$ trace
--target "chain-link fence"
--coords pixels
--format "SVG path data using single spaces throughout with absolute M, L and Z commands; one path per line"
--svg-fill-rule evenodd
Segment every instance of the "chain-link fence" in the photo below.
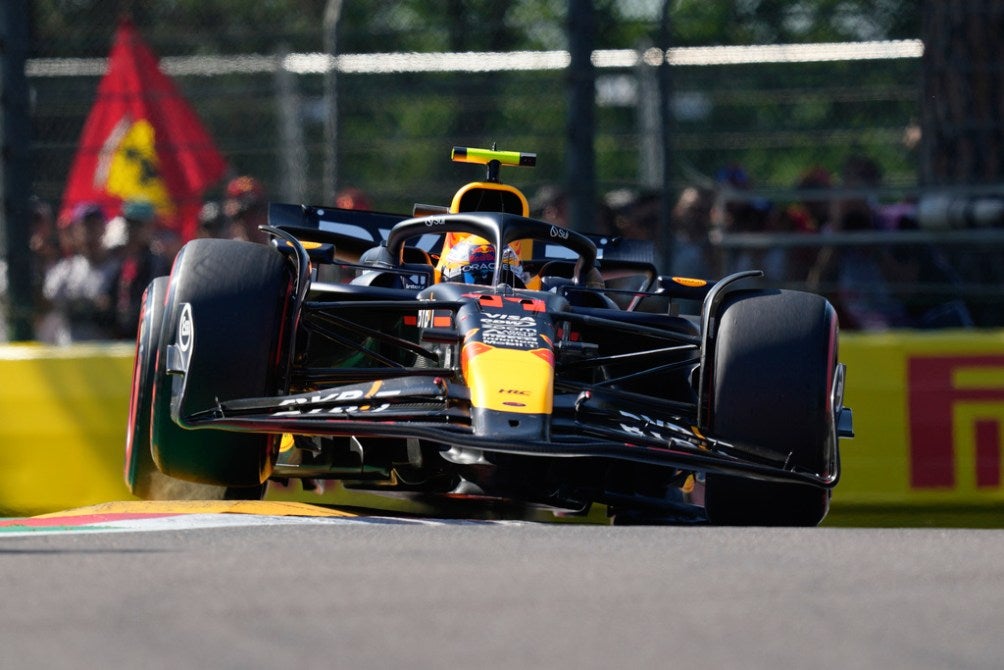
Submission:
M 917 57 L 870 61 L 785 64 L 698 65 L 673 67 L 672 148 L 677 187 L 704 177 L 712 179 L 719 168 L 741 164 L 756 187 L 793 187 L 803 171 L 818 165 L 836 171 L 852 149 L 871 154 L 883 165 L 888 184 L 911 185 L 916 182 L 915 157 L 908 137 L 917 117 L 919 66 Z M 482 72 L 398 72 L 371 62 L 371 72 L 339 72 L 336 91 L 339 123 L 337 147 L 339 181 L 365 189 L 383 208 L 407 208 L 412 198 L 448 197 L 463 173 L 448 167 L 448 149 L 455 144 L 485 145 L 497 141 L 501 147 L 538 153 L 538 168 L 515 177 L 531 193 L 542 184 L 561 183 L 564 173 L 567 74 L 564 68 Z M 270 54 L 216 54 L 212 58 L 174 57 L 163 46 L 160 54 L 163 64 L 199 114 L 236 172 L 259 175 L 277 196 L 318 199 L 330 191 L 324 183 L 325 76 L 286 52 Z M 650 151 L 655 141 L 648 118 L 656 113 L 655 70 L 637 52 L 641 64 L 597 67 L 596 146 L 598 191 L 639 187 L 653 182 Z M 28 71 L 34 99 L 37 192 L 46 199 L 58 200 L 86 116 L 95 98 L 101 60 L 35 60 Z M 302 163 L 303 184 L 289 184 L 284 174 L 290 152 Z M 292 138 L 281 129 L 290 116 L 300 130 Z
M 452 145 L 486 146 L 498 142 L 499 148 L 537 152 L 537 168 L 503 175 L 532 197 L 548 186 L 563 186 L 565 172 L 568 72 L 560 53 L 529 50 L 518 66 L 506 53 L 483 52 L 477 61 L 441 58 L 435 66 L 415 66 L 413 53 L 380 59 L 378 44 L 356 58 L 344 51 L 335 62 L 326 57 L 321 3 L 306 3 L 315 13 L 294 33 L 287 29 L 268 40 L 265 26 L 253 41 L 219 40 L 231 27 L 211 24 L 179 34 L 135 22 L 162 63 L 203 121 L 234 174 L 250 174 L 262 180 L 271 199 L 325 204 L 339 185 L 360 187 L 377 210 L 408 212 L 414 202 L 446 204 L 459 184 L 481 175 L 447 160 Z M 843 58 L 839 50 L 823 59 L 758 58 L 757 52 L 727 62 L 681 49 L 692 58 L 672 64 L 671 139 L 673 197 L 689 188 L 708 189 L 722 197 L 781 213 L 803 201 L 806 176 L 828 176 L 812 186 L 863 188 L 865 200 L 884 205 L 917 198 L 917 121 L 920 116 L 921 61 L 916 50 L 862 60 Z M 658 184 L 658 96 L 650 44 L 636 42 L 611 46 L 596 63 L 596 190 L 613 205 L 640 202 L 636 197 Z M 99 29 L 55 46 L 51 34 L 38 37 L 28 71 L 33 103 L 33 168 L 35 193 L 46 202 L 59 203 L 85 118 L 91 108 L 118 16 L 118 3 L 96 4 L 107 8 Z M 718 220 L 718 233 L 701 251 L 714 259 L 705 275 L 726 268 L 722 258 L 744 244 L 770 248 L 772 241 L 735 242 L 734 232 Z M 851 157 L 865 157 L 878 171 L 868 183 L 848 185 L 841 174 Z M 636 218 L 622 226 L 612 217 L 605 232 L 655 237 L 652 219 Z M 363 25 L 340 24 L 339 35 L 387 31 L 386 16 L 379 26 Z M 333 106 L 337 113 L 337 134 L 324 130 Z M 762 219 L 760 232 L 790 233 L 768 226 L 777 216 Z M 998 325 L 992 310 L 979 310 L 987 325 Z M 702 237 L 715 227 L 710 207 Z M 333 90 L 327 65 L 338 63 Z M 329 183 L 333 150 L 337 183 Z M 781 281 L 799 282 L 808 277 L 787 275 Z M 818 289 L 835 291 L 837 286 L 821 282 Z M 628 217 L 641 210 L 626 208 L 618 211 Z M 223 181 L 206 196 L 219 196 Z M 814 232 L 823 221 L 806 222 Z M 674 227 L 684 230 L 677 211 Z

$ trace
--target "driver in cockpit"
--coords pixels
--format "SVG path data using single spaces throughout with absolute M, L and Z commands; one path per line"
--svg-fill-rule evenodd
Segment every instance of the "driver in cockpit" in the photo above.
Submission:
M 477 236 L 469 235 L 454 244 L 441 257 L 436 271 L 442 282 L 460 282 L 468 284 L 490 285 L 498 260 L 494 245 Z M 524 270 L 517 253 L 511 246 L 507 246 L 502 255 L 502 271 L 500 275 L 500 282 L 509 284 L 514 287 L 523 288 L 529 276 Z

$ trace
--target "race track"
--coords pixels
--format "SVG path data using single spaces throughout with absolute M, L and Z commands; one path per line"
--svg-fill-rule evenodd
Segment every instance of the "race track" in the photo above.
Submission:
M 999 668 L 1004 660 L 1004 531 L 951 529 L 726 529 L 699 527 L 664 528 L 398 520 L 335 516 L 312 518 L 228 514 L 163 517 L 134 514 L 119 527 L 108 518 L 85 530 L 63 528 L 64 519 L 27 528 L 0 528 L 0 591 L 3 595 L 0 668 L 178 667 L 403 668 L 883 668 Z

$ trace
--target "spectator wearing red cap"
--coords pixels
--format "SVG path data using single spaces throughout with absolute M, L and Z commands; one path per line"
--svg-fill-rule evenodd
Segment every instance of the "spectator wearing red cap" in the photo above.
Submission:
M 267 201 L 264 188 L 258 180 L 250 176 L 244 175 L 232 179 L 225 188 L 224 213 L 229 222 L 227 237 L 265 243 L 268 237 L 257 228 L 267 224 Z
M 339 208 L 353 210 L 372 210 L 372 205 L 367 195 L 360 189 L 354 186 L 350 186 L 343 189 L 336 194 L 335 206 Z

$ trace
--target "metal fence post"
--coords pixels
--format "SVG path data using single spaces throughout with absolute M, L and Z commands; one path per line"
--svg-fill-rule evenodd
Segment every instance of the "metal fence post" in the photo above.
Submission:
M 662 162 L 661 177 L 660 208 L 658 225 L 659 229 L 656 240 L 660 257 L 659 266 L 662 272 L 673 272 L 674 247 L 676 243 L 672 217 L 673 202 L 672 181 L 673 156 L 672 147 L 672 132 L 673 116 L 671 107 L 672 95 L 672 72 L 668 57 L 672 39 L 670 7 L 671 0 L 663 0 L 659 34 L 659 47 L 663 53 L 658 69 L 658 79 L 661 158 Z
M 0 220 L 2 255 L 6 260 L 8 284 L 8 313 L 5 317 L 9 326 L 8 338 L 12 341 L 25 341 L 33 338 L 32 315 L 33 311 L 32 262 L 29 250 L 30 198 L 33 188 L 31 172 L 29 91 L 25 71 L 30 36 L 28 0 L 7 0 L 0 4 L 0 105 L 0 135 L 2 142 L 0 153 Z
M 594 143 L 595 125 L 595 73 L 591 58 L 595 31 L 595 18 L 592 0 L 568 0 L 568 23 L 570 54 L 567 125 L 566 173 L 569 208 L 568 224 L 570 228 L 583 232 L 592 232 L 595 227 L 596 184 Z
M 306 193 L 306 151 L 302 126 L 302 117 L 301 102 L 296 75 L 289 71 L 285 64 L 289 53 L 284 44 L 276 54 L 277 64 L 275 82 L 279 123 L 280 151 L 283 168 L 280 181 L 281 197 L 288 202 L 303 203 Z
M 324 181 L 321 192 L 328 203 L 334 204 L 338 187 L 337 149 L 338 140 L 337 49 L 337 29 L 343 0 L 328 0 L 323 19 L 323 39 L 324 49 L 329 61 L 324 76 L 324 96 L 326 113 L 324 123 L 323 177 Z

